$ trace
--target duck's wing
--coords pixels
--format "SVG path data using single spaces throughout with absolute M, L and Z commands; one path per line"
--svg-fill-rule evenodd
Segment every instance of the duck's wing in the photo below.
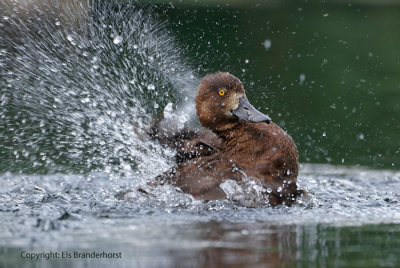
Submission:
M 198 132 L 196 136 L 187 138 L 183 138 L 178 140 L 174 143 L 176 147 L 175 148 L 177 152 L 176 159 L 178 163 L 184 162 L 194 158 L 209 156 L 213 154 L 221 151 L 221 141 L 214 133 L 207 131 L 201 131 L 203 132 Z
M 178 129 L 164 120 L 160 119 L 154 122 L 147 132 L 148 135 L 151 139 L 156 140 L 161 144 L 172 148 L 176 150 L 176 162 L 178 163 L 202 156 L 208 156 L 220 151 L 222 141 L 218 136 L 210 131 L 186 128 Z
M 202 131 L 204 132 L 200 132 L 198 136 L 198 141 L 197 145 L 200 146 L 202 145 L 207 147 L 217 152 L 217 151 L 221 151 L 222 145 L 222 140 L 214 133 L 210 131 Z

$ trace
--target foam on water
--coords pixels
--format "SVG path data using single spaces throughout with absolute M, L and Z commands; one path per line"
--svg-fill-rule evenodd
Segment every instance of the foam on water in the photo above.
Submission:
M 87 172 L 100 169 L 109 173 L 128 174 L 139 173 L 148 179 L 169 167 L 168 159 L 174 153 L 163 149 L 147 139 L 145 131 L 153 119 L 167 103 L 172 102 L 179 106 L 193 107 L 190 102 L 193 98 L 197 81 L 188 67 L 182 60 L 181 51 L 162 21 L 151 8 L 135 3 L 119 3 L 115 1 L 61 1 L 57 0 L 39 1 L 23 1 L 1 0 L 0 33 L 0 106 L 0 133 L 5 145 L 0 151 L 0 157 L 8 160 L 1 163 L 0 170 L 26 173 L 67 172 Z M 180 119 L 187 122 L 193 114 L 193 108 L 184 108 L 180 114 L 185 116 Z

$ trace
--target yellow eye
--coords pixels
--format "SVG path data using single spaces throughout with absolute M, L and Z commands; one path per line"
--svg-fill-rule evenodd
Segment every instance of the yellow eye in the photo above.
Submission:
M 225 95 L 225 90 L 224 89 L 220 89 L 219 92 L 220 97 L 221 96 Z

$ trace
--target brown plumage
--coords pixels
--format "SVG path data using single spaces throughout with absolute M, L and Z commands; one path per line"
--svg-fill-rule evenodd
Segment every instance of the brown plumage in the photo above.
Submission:
M 197 115 L 202 125 L 213 132 L 205 132 L 185 130 L 172 137 L 158 131 L 153 137 L 166 141 L 170 145 L 177 148 L 177 166 L 157 177 L 153 184 L 161 184 L 168 183 L 178 186 L 182 191 L 193 195 L 195 199 L 213 200 L 228 198 L 225 193 L 219 185 L 226 180 L 242 181 L 246 176 L 258 179 L 267 190 L 266 197 L 271 205 L 284 203 L 291 204 L 300 192 L 297 188 L 298 162 L 298 154 L 296 146 L 291 137 L 277 125 L 270 122 L 270 118 L 254 109 L 247 100 L 243 86 L 239 79 L 228 73 L 220 72 L 203 77 L 197 91 L 196 102 Z

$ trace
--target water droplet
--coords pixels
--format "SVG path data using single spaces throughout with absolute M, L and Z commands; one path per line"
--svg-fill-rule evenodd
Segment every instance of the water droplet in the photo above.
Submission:
M 263 45 L 267 52 L 271 47 L 271 41 L 267 39 L 266 39 L 263 44 Z
M 116 44 L 120 44 L 123 40 L 122 36 L 118 35 L 113 38 L 113 43 Z
M 169 103 L 165 106 L 164 110 L 163 115 L 164 113 L 164 118 L 172 118 L 173 116 L 173 103 Z
M 90 100 L 88 97 L 86 98 L 81 99 L 81 102 L 84 103 L 88 103 Z
M 305 74 L 300 74 L 299 77 L 299 82 L 300 86 L 302 86 L 305 80 Z
M 179 118 L 180 123 L 184 124 L 185 123 L 189 120 L 189 116 L 187 115 L 181 115 Z
M 72 45 L 76 45 L 76 43 L 71 35 L 67 35 L 67 39 Z

